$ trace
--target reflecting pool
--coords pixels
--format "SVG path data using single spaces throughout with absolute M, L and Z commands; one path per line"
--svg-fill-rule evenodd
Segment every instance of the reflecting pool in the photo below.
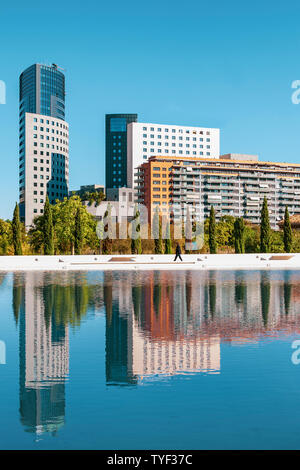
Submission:
M 0 273 L 0 416 L 2 425 L 0 431 L 0 449 L 296 449 L 300 448 L 300 340 L 300 282 L 300 271 L 210 271 L 34 272 Z

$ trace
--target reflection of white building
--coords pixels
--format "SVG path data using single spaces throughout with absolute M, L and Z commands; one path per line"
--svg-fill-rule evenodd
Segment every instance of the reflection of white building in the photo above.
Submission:
M 25 386 L 29 387 L 33 385 L 36 388 L 50 386 L 54 383 L 64 382 L 65 378 L 69 372 L 69 340 L 68 327 L 59 328 L 50 320 L 49 325 L 46 325 L 44 313 L 44 300 L 38 291 L 35 283 L 36 277 L 35 273 L 26 273 L 25 298 Z M 31 281 L 27 277 L 34 277 Z
M 65 413 L 65 380 L 69 372 L 69 341 L 68 326 L 56 323 L 54 313 L 49 304 L 49 291 L 46 291 L 52 287 L 43 284 L 44 278 L 40 273 L 26 272 L 23 279 L 22 303 L 20 313 L 20 410 L 22 423 L 26 426 L 28 431 L 38 434 L 45 432 L 55 432 L 64 425 Z M 49 307 L 49 312 L 44 311 Z
M 133 362 L 132 369 L 133 374 L 141 377 L 160 374 L 168 375 L 183 374 L 200 372 L 215 373 L 219 373 L 220 369 L 220 337 L 196 338 L 191 339 L 183 338 L 169 341 L 157 340 L 153 341 L 139 330 L 134 321 L 132 336 L 132 358 Z
M 105 306 L 107 315 L 106 330 L 106 347 L 107 383 L 135 383 L 143 377 L 158 375 L 168 375 L 200 372 L 217 373 L 221 370 L 220 357 L 220 342 L 235 344 L 247 341 L 256 341 L 261 336 L 276 336 L 278 332 L 294 332 L 298 329 L 300 310 L 299 275 L 286 272 L 282 275 L 275 272 L 261 271 L 204 271 L 194 272 L 149 271 L 141 272 L 105 273 L 104 281 L 107 291 Z
M 201 335 L 199 328 L 199 297 L 192 295 L 192 286 L 197 287 L 188 272 L 178 285 L 169 273 L 147 273 L 150 279 L 145 279 L 145 285 L 141 281 L 142 273 L 120 273 L 117 280 L 109 271 L 105 274 L 106 296 L 106 377 L 108 383 L 121 384 L 132 384 L 147 376 L 185 374 L 201 372 L 210 373 L 220 373 L 220 339 L 218 335 Z M 174 281 L 173 286 L 166 286 L 166 280 L 170 285 Z

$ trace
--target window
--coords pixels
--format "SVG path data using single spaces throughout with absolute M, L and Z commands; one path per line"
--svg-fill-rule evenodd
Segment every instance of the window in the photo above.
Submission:
M 111 118 L 110 121 L 110 131 L 113 132 L 126 132 L 127 128 L 127 123 L 126 118 Z

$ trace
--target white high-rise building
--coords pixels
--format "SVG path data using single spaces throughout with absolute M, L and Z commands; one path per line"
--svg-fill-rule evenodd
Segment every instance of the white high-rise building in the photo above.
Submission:
M 31 228 L 35 216 L 40 216 L 43 212 L 47 194 L 51 204 L 68 196 L 69 162 L 69 127 L 65 120 L 65 76 L 56 64 L 49 66 L 41 64 L 33 64 L 20 74 L 20 95 L 19 118 L 20 131 L 19 136 L 19 198 L 20 218 L 25 224 L 26 229 Z
M 20 203 L 24 206 L 23 219 L 27 228 L 29 229 L 35 217 L 43 214 L 47 194 L 48 195 L 50 203 L 54 204 L 56 200 L 63 200 L 63 198 L 68 196 L 69 172 L 69 153 L 68 146 L 69 142 L 68 129 L 68 124 L 63 120 L 38 114 L 26 113 L 24 127 L 24 157 L 20 167 Z
M 196 157 L 201 158 L 205 157 L 214 158 L 219 158 L 220 152 L 220 130 L 216 128 L 192 127 L 172 125 L 133 122 L 127 125 L 127 187 L 134 187 L 134 174 L 137 167 L 146 161 L 150 156 L 165 156 Z

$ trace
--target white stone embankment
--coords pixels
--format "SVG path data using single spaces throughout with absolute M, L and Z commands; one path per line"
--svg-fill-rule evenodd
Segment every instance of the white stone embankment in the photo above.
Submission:
M 178 260 L 174 262 L 174 255 L 104 255 L 60 256 L 0 256 L 0 271 L 55 270 L 170 270 L 180 270 L 184 269 L 193 270 L 204 270 L 209 269 L 222 270 L 276 269 L 300 269 L 300 254 L 220 254 L 214 255 L 206 254 L 198 254 L 182 255 L 183 261 Z

